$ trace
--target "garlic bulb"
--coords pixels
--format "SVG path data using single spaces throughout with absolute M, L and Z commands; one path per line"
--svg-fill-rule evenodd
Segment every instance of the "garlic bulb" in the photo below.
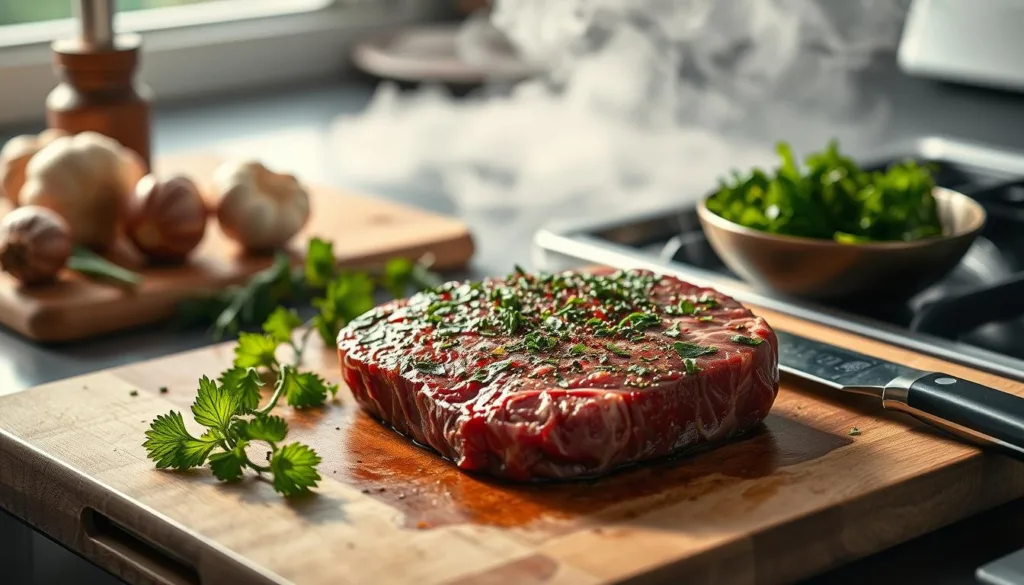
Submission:
M 26 170 L 26 182 L 20 193 L 20 203 L 27 205 L 37 205 L 49 208 L 58 213 L 67 221 L 74 242 L 98 250 L 105 250 L 114 242 L 131 188 L 130 175 L 125 169 L 122 148 L 117 141 L 93 132 L 85 132 L 74 136 L 59 137 L 43 148 L 30 160 Z
M 37 136 L 31 135 L 20 135 L 9 140 L 0 151 L 0 191 L 13 203 L 18 206 L 20 191 L 25 181 L 26 168 L 29 161 L 38 151 L 58 137 L 67 135 L 65 131 L 54 129 L 47 129 Z
M 72 252 L 72 245 L 68 225 L 58 214 L 48 209 L 36 206 L 23 206 L 5 215 L 0 222 L 0 268 L 25 284 L 40 284 L 52 281 L 65 265 Z
M 217 199 L 217 218 L 224 233 L 251 251 L 264 252 L 282 247 L 304 227 L 310 215 L 309 195 L 293 175 L 274 173 L 256 161 L 224 163 L 215 173 L 214 182 Z
M 204 200 L 193 182 L 185 176 L 176 176 L 164 181 L 159 181 L 152 175 L 146 175 L 138 183 L 128 208 L 125 224 L 127 234 L 138 249 L 151 259 L 167 262 L 184 260 L 201 241 L 205 232 L 207 220 L 207 212 Z

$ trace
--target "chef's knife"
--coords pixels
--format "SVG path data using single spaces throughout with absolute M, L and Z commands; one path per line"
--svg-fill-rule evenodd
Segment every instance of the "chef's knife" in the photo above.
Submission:
M 869 395 L 881 400 L 883 407 L 908 413 L 925 422 L 982 445 L 999 447 L 1019 457 L 1024 457 L 1024 398 L 1000 391 L 947 374 L 911 368 L 777 330 L 779 345 L 779 367 L 782 372 L 832 389 Z

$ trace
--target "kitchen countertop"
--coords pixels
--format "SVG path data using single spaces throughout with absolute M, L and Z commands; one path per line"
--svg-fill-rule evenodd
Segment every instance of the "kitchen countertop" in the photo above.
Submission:
M 372 94 L 372 84 L 359 80 L 341 80 L 313 85 L 157 107 L 155 127 L 155 151 L 165 154 L 201 150 L 232 154 L 258 154 L 267 164 L 292 170 L 306 181 L 348 186 L 334 171 L 325 144 L 329 123 L 340 113 L 360 111 Z M 1016 502 L 811 580 L 806 585 L 858 583 L 924 583 L 942 585 L 974 584 L 975 567 L 1024 546 L 1024 534 L 1018 529 L 1024 519 L 1024 502 Z M 938 134 L 1024 150 L 1024 96 L 937 84 L 904 76 L 888 63 L 876 67 L 864 77 L 864 83 L 887 96 L 893 112 L 884 142 Z M 67 346 L 42 347 L 0 330 L 0 394 L 11 393 L 54 380 L 202 346 L 211 342 L 201 331 L 182 332 L 158 327 Z M 115 583 L 111 578 L 0 512 L 0 562 L 18 584 L 20 571 L 35 571 L 36 583 Z M 522 244 L 511 247 L 501 217 L 476 214 L 468 218 L 479 248 L 470 271 L 474 276 L 505 273 L 514 262 L 529 266 L 529 232 L 516 233 Z M 437 192 L 408 188 L 373 191 L 382 196 L 448 213 L 456 210 L 450 201 Z M 0 129 L 0 141 L 37 127 Z

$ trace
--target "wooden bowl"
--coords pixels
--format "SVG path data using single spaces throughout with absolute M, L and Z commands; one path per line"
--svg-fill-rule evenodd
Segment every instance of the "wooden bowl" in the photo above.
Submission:
M 891 242 L 848 244 L 827 240 L 773 234 L 739 225 L 710 211 L 703 199 L 698 205 L 698 216 L 710 245 L 730 269 L 742 278 L 759 287 L 787 295 L 820 299 L 850 299 L 858 297 L 885 298 L 908 298 L 946 276 L 960 261 L 985 223 L 986 215 L 981 205 L 964 194 L 943 188 L 936 188 L 934 192 L 944 235 L 908 242 Z

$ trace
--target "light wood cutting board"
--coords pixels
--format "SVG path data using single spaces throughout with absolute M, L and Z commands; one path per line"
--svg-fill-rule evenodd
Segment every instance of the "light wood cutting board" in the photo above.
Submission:
M 764 585 L 790 582 L 896 544 L 1024 494 L 1024 464 L 957 443 L 859 397 L 839 396 L 786 382 L 764 427 L 753 435 L 708 452 L 627 471 L 601 481 L 563 485 L 516 486 L 473 477 L 389 431 L 359 411 L 345 388 L 327 409 L 300 414 L 282 409 L 291 426 L 291 439 L 309 442 L 322 454 L 324 480 L 316 496 L 288 503 L 265 482 L 251 477 L 238 485 L 219 485 L 206 471 L 181 473 L 154 471 L 140 444 L 150 419 L 173 408 L 187 410 L 200 374 L 216 375 L 231 360 L 232 348 L 227 344 L 54 383 L 0 399 L 0 505 L 128 582 L 173 584 L 266 583 L 321 585 L 355 583 L 426 584 L 517 584 L 662 583 Z M 1017 394 L 1024 394 L 1021 384 L 764 310 L 758 310 L 776 327 L 922 368 L 938 369 Z M 333 381 L 341 379 L 333 351 L 314 352 L 307 363 Z
M 188 263 L 180 266 L 139 268 L 145 280 L 133 293 L 91 281 L 70 272 L 63 273 L 56 284 L 39 287 L 22 287 L 8 275 L 0 273 L 0 324 L 36 341 L 51 342 L 74 341 L 153 323 L 173 316 L 181 300 L 245 281 L 248 277 L 270 265 L 272 258 L 245 256 L 236 244 L 223 235 L 215 220 L 211 219 L 204 239 Z M 312 201 L 311 221 L 292 243 L 289 250 L 300 260 L 309 239 L 315 236 L 332 240 L 339 264 L 350 266 L 373 266 L 398 255 L 415 260 L 429 252 L 435 257 L 435 269 L 444 270 L 463 268 L 474 253 L 473 241 L 467 226 L 459 220 L 377 198 L 358 195 L 327 187 L 308 185 Z M 220 161 L 213 156 L 195 155 L 164 158 L 156 163 L 157 174 L 164 176 L 180 172 L 194 179 L 204 191 L 208 192 L 209 180 Z

